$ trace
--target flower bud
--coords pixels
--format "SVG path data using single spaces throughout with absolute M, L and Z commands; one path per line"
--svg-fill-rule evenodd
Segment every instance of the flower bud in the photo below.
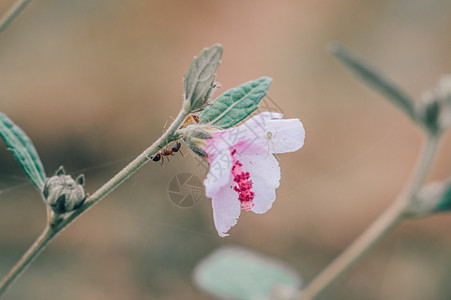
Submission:
M 215 127 L 203 124 L 192 124 L 178 130 L 177 132 L 182 138 L 191 150 L 196 154 L 202 157 L 206 157 L 207 155 L 203 148 L 205 148 L 208 143 L 204 140 L 212 138 L 212 134 L 211 133 L 220 130 Z
M 43 192 L 46 204 L 57 214 L 63 214 L 80 208 L 83 204 L 88 196 L 85 192 L 83 187 L 84 181 L 84 175 L 79 175 L 75 181 L 70 175 L 65 175 L 65 169 L 61 166 L 57 171 L 55 175 L 47 179 L 44 186 Z

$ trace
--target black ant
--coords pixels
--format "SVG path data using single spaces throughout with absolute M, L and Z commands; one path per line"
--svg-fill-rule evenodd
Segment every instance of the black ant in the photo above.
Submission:
M 163 148 L 154 155 L 153 154 L 150 158 L 151 160 L 156 162 L 161 160 L 161 165 L 163 165 L 164 159 L 165 156 L 169 162 L 170 160 L 168 156 L 174 156 L 176 152 L 180 152 L 182 156 L 183 156 L 182 152 L 180 151 L 181 145 L 181 143 L 180 142 L 176 142 L 176 144 L 170 149 L 166 146 L 167 147 Z
M 184 156 L 182 152 L 180 151 L 181 145 L 181 143 L 177 141 L 175 145 L 170 149 L 169 149 L 167 145 L 155 154 L 150 157 L 152 161 L 156 162 L 161 160 L 161 165 L 163 165 L 164 157 L 166 157 L 170 163 L 170 160 L 168 156 L 174 156 L 176 152 L 180 152 L 182 156 Z M 191 124 L 195 124 L 200 122 L 199 117 L 197 114 L 190 114 L 180 127 L 181 128 L 183 128 Z M 169 120 L 169 117 L 164 126 L 163 133 Z

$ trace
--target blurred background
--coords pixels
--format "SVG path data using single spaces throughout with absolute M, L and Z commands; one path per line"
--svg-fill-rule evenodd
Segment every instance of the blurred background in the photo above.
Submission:
M 213 224 L 210 200 L 204 197 L 195 206 L 182 209 L 169 201 L 167 189 L 172 176 L 185 172 L 193 173 L 203 181 L 205 170 L 193 156 L 176 156 L 162 168 L 158 163 L 149 163 L 127 181 L 58 236 L 9 290 L 4 299 L 211 299 L 192 284 L 191 271 L 200 259 L 221 245 L 235 244 L 279 258 L 296 268 L 307 283 L 315 276 L 374 220 L 403 189 L 425 137 L 397 108 L 359 82 L 326 51 L 329 42 L 339 41 L 381 68 L 415 97 L 434 86 L 442 74 L 451 72 L 451 2 L 447 0 L 394 0 L 372 1 L 345 0 L 293 1 L 196 1 L 42 0 L 32 2 L 0 37 L 0 109 L 32 137 L 49 176 L 62 164 L 74 176 L 86 173 L 88 192 L 93 192 L 161 135 L 165 121 L 178 113 L 182 100 L 182 79 L 193 57 L 204 47 L 221 42 L 225 51 L 216 78 L 223 85 L 217 95 L 246 81 L 267 75 L 275 79 L 268 93 L 289 118 L 300 118 L 306 129 L 306 144 L 299 152 L 280 155 L 282 178 L 274 207 L 263 216 L 244 212 L 228 238 L 218 237 Z M 405 222 L 319 299 L 451 299 L 451 216 L 444 214 L 423 219 Z M 0 142 L 0 277 L 6 273 L 38 236 L 45 224 L 45 209 L 39 194 L 29 182 L 13 157 Z M 451 174 L 451 136 L 449 132 L 444 139 L 428 181 L 442 180 Z M 14 1 L 1 0 L 0 12 L 4 12 Z

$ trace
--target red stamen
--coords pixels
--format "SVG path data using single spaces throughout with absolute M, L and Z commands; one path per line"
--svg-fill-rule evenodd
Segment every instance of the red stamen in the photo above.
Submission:
M 232 174 L 234 177 L 234 181 L 238 184 L 233 188 L 238 194 L 238 199 L 241 203 L 241 208 L 247 211 L 251 210 L 254 205 L 253 201 L 255 193 L 251 191 L 253 185 L 252 180 L 249 180 L 250 176 L 249 172 L 245 172 L 241 169 L 242 165 L 233 155 L 236 154 L 236 148 L 231 151 L 232 158 L 234 159 L 234 164 L 232 167 Z

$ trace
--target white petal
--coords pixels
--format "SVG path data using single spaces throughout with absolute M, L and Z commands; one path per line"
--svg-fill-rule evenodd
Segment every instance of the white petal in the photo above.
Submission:
M 249 145 L 243 150 L 238 153 L 245 155 L 261 155 L 265 154 L 267 155 L 275 153 L 284 153 L 296 151 L 303 146 L 305 137 L 305 131 L 302 124 L 299 119 L 283 119 L 279 120 L 268 120 L 263 129 L 258 137 L 256 136 L 250 145 Z
M 231 169 L 233 164 L 232 158 L 230 153 L 227 149 L 227 151 L 222 151 L 214 155 L 208 156 L 214 158 L 210 161 L 210 166 L 209 171 L 204 181 L 206 196 L 211 198 L 224 186 L 233 183 L 233 177 L 231 173 Z
M 304 144 L 305 135 L 305 131 L 303 125 L 299 119 L 288 119 L 284 120 L 272 120 L 268 122 L 266 138 L 266 141 L 271 153 L 282 153 L 293 152 L 299 150 Z
M 219 191 L 212 195 L 212 201 L 213 215 L 216 229 L 219 235 L 222 237 L 228 236 L 227 232 L 236 224 L 241 212 L 240 204 L 237 193 L 233 189 L 230 185 L 222 187 Z
M 276 119 L 282 119 L 283 115 L 284 114 L 273 112 L 262 112 L 252 117 L 240 126 L 242 126 L 246 124 L 250 127 L 264 127 L 264 126 L 268 121 Z
M 280 167 L 273 155 L 269 154 L 270 155 L 246 156 L 240 157 L 240 161 L 243 165 L 242 168 L 244 172 L 249 172 L 250 176 L 250 180 L 252 180 L 253 184 L 252 190 L 255 194 L 254 201 L 254 206 L 251 210 L 256 213 L 260 214 L 264 213 L 271 208 L 276 196 L 275 193 L 275 189 L 280 185 Z
M 266 128 L 271 120 L 281 119 L 283 115 L 279 113 L 271 112 L 263 112 L 254 116 L 236 128 L 243 132 L 246 132 L 246 136 L 252 138 L 252 140 L 256 136 L 263 136 L 261 135 L 267 132 Z

